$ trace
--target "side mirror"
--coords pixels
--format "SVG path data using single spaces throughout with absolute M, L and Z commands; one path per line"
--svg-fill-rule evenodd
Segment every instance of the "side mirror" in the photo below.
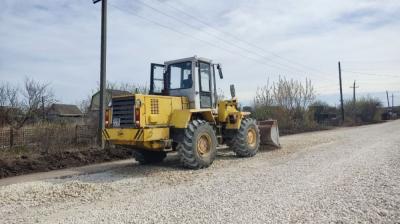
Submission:
M 233 98 L 236 96 L 235 91 L 235 87 L 232 83 L 230 86 L 230 91 L 232 99 Z
M 217 67 L 219 74 L 220 79 L 224 79 L 223 78 L 222 68 L 220 64 L 217 64 Z

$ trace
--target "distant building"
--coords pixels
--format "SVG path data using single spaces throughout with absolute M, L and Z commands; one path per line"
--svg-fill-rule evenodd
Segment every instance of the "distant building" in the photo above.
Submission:
M 338 121 L 339 122 L 337 114 L 337 108 L 331 106 L 325 105 L 311 105 L 313 106 L 309 106 L 308 109 L 313 112 L 313 118 L 317 123 L 322 124 L 336 126 L 334 125 L 339 125 Z
M 393 107 L 384 107 L 380 108 L 382 109 L 381 119 L 384 120 L 398 119 L 400 115 L 400 106 L 395 106 Z
M 83 121 L 83 117 L 84 115 L 76 105 L 64 104 L 53 104 L 48 108 L 47 112 L 46 117 L 49 121 L 59 122 L 78 123 L 82 123 Z

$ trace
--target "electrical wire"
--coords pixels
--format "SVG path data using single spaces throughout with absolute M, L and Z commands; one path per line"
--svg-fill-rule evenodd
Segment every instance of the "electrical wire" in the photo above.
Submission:
M 300 71 L 311 75 L 313 74 L 325 80 L 329 78 L 333 79 L 333 76 L 321 76 L 319 75 L 325 73 L 320 70 L 306 66 L 291 60 L 285 58 L 276 53 L 267 51 L 259 47 L 228 32 L 218 30 L 206 22 L 190 14 L 185 11 L 174 6 L 167 2 L 162 2 L 167 4 L 170 7 L 195 20 L 209 28 L 232 38 L 243 43 L 281 59 L 285 60 L 292 64 L 296 64 L 302 67 L 322 73 L 312 73 L 308 71 L 291 66 L 286 65 L 275 61 L 275 62 L 260 60 L 258 57 L 269 60 L 269 58 L 257 52 L 245 47 L 243 47 L 233 42 L 223 38 L 218 35 L 208 31 L 203 30 L 199 31 L 208 34 L 206 35 L 212 36 L 230 47 L 234 47 L 251 54 L 253 56 L 258 56 L 255 58 L 241 53 L 207 40 L 198 37 L 159 22 L 140 15 L 140 14 L 135 13 L 126 8 L 122 8 L 113 4 L 109 4 L 114 8 L 137 17 L 141 19 L 184 36 L 192 38 L 219 49 L 233 54 L 237 54 L 262 64 L 268 67 L 273 67 L 280 70 L 284 70 L 289 72 L 293 72 L 293 70 Z M 169 14 L 152 6 L 141 0 L 138 0 L 137 2 L 150 9 L 162 15 L 172 19 L 193 29 L 198 31 L 200 29 L 192 24 L 175 16 Z M 362 75 L 383 77 L 381 76 L 400 78 L 400 76 L 383 74 L 377 74 L 353 71 L 343 70 L 341 71 L 351 73 Z M 318 86 L 318 88 L 327 88 L 334 87 L 331 85 L 327 85 L 323 86 Z
M 289 63 L 294 64 L 301 67 L 315 71 L 319 73 L 326 73 L 322 71 L 302 64 L 290 59 L 285 58 L 278 54 L 271 51 L 268 51 L 248 41 L 244 40 L 240 38 L 235 35 L 228 32 L 216 29 L 216 28 L 203 20 L 188 13 L 186 11 L 172 5 L 172 4 L 167 1 L 162 1 L 162 3 L 163 3 L 171 8 L 172 8 L 191 18 L 208 27 L 220 33 L 222 33 L 236 40 L 246 44 L 260 51 L 265 52 Z M 161 2 L 160 0 L 156 1 Z
M 355 74 L 364 75 L 370 76 L 381 77 L 383 76 L 388 77 L 400 78 L 400 76 L 394 75 L 384 74 L 368 73 L 355 71 L 343 70 L 341 71 Z
M 118 10 L 129 14 L 156 25 L 162 27 L 162 28 L 170 30 L 179 34 L 185 36 L 195 39 L 204 43 L 233 54 L 237 54 L 262 64 L 266 66 L 267 67 L 273 67 L 280 70 L 285 70 L 289 72 L 293 72 L 291 70 L 277 66 L 278 65 L 268 64 L 264 62 L 266 61 L 262 61 L 256 58 L 251 57 L 247 55 L 241 54 L 240 52 L 234 51 L 225 47 L 223 47 L 214 43 L 200 38 L 185 32 L 183 32 L 171 26 L 166 25 L 156 21 L 140 15 L 126 8 L 122 8 L 118 6 L 113 4 L 108 4 L 112 7 Z
M 236 43 L 223 38 L 211 32 L 205 30 L 202 30 L 199 32 L 203 32 L 209 35 L 230 46 L 232 46 L 247 52 L 248 53 L 252 54 L 257 56 L 268 60 L 270 58 L 267 58 L 263 55 L 257 52 L 241 46 L 236 44 Z M 166 12 L 156 8 L 152 6 L 141 0 L 138 0 L 137 2 L 150 9 L 156 12 L 174 20 L 187 26 L 190 27 L 195 30 L 200 31 L 199 30 L 198 27 L 197 27 L 192 24 L 173 15 L 166 13 Z M 281 68 L 289 69 L 297 71 L 309 73 L 309 71 L 307 71 L 283 64 L 278 62 L 273 63 L 278 64 L 274 66 L 283 67 Z M 273 62 L 271 62 L 266 61 L 269 64 Z
M 390 60 L 341 60 L 341 62 L 352 63 L 366 63 L 370 64 L 379 63 L 386 63 L 391 62 L 389 63 L 396 62 L 400 62 L 400 60 L 398 59 L 390 59 L 392 60 L 388 59 Z

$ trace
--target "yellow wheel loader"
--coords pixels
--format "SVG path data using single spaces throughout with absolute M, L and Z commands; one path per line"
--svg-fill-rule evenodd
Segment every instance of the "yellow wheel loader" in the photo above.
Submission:
M 106 127 L 103 131 L 104 139 L 112 144 L 134 149 L 133 157 L 141 164 L 161 162 L 166 156 L 166 152 L 177 151 L 182 165 L 187 168 L 198 169 L 210 166 L 213 162 L 217 153 L 217 148 L 222 145 L 227 145 L 240 157 L 253 157 L 257 152 L 261 143 L 279 146 L 279 133 L 277 128 L 276 121 L 269 121 L 258 124 L 255 120 L 249 117 L 250 112 L 241 112 L 235 95 L 234 86 L 230 85 L 232 98 L 228 100 L 219 100 L 217 94 L 216 87 L 217 73 L 221 80 L 223 75 L 221 66 L 208 59 L 195 56 L 178 60 L 168 61 L 163 64 L 151 64 L 150 83 L 150 89 L 149 94 L 136 94 L 113 97 L 110 105 L 106 112 Z M 260 139 L 260 126 L 262 135 Z

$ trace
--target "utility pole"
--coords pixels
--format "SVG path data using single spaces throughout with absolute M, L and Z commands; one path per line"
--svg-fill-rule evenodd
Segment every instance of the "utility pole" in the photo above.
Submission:
M 392 112 L 394 112 L 394 96 L 392 92 Z
M 42 96 L 41 99 L 42 103 L 41 101 L 42 105 L 42 116 L 43 122 L 46 118 L 45 111 L 44 96 Z
M 389 98 L 388 91 L 386 91 L 387 99 L 388 110 L 390 107 Z
M 105 127 L 104 123 L 105 121 L 105 99 L 106 77 L 106 48 L 107 27 L 107 0 L 93 0 L 94 5 L 100 1 L 102 2 L 101 17 L 101 51 L 100 74 L 100 93 L 99 116 L 99 124 L 98 133 L 100 145 L 103 150 L 104 148 L 104 140 L 102 134 L 103 131 Z
M 353 86 L 349 87 L 352 88 L 353 88 L 353 106 L 352 110 L 353 114 L 353 119 L 355 123 L 356 121 L 356 95 L 355 91 L 357 87 L 358 89 L 358 86 L 356 86 L 356 81 L 354 80 Z
M 360 88 L 357 86 L 356 85 L 356 81 L 354 80 L 353 86 L 349 87 L 353 89 L 353 105 L 355 108 L 356 98 L 356 90 L 355 92 L 356 88 Z
M 341 107 L 342 123 L 344 123 L 344 112 L 343 99 L 342 84 L 341 70 L 341 66 L 340 61 L 338 62 L 339 76 L 340 92 L 340 97 Z

